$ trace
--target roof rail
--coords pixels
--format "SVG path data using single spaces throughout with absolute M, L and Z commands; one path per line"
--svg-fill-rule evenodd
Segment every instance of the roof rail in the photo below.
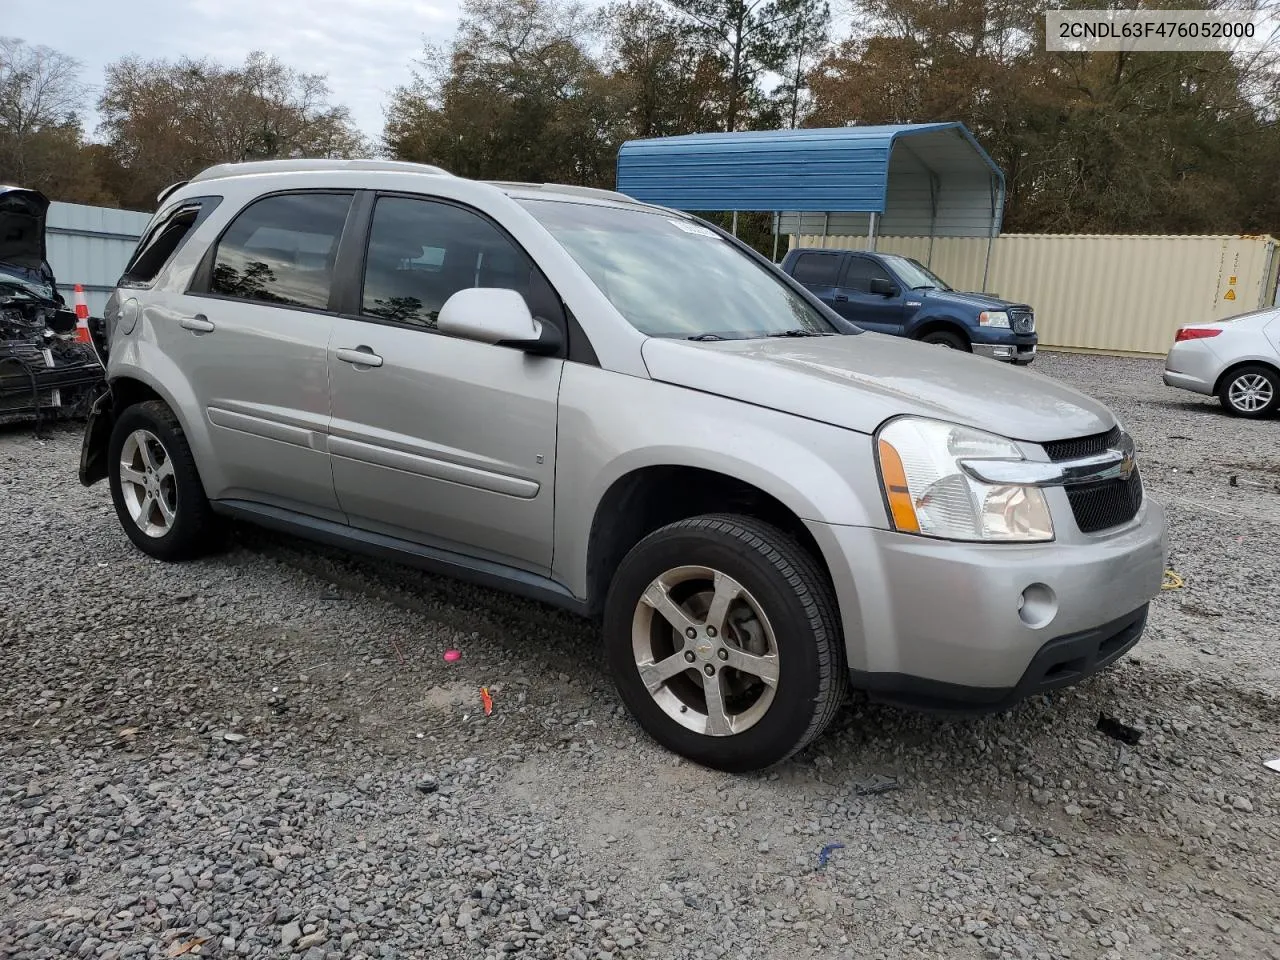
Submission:
M 638 202 L 632 197 L 617 191 L 582 186 L 548 183 L 533 183 L 506 181 L 485 181 L 491 185 L 500 188 L 507 188 L 525 190 L 544 190 L 549 192 L 634 203 Z
M 184 186 L 190 181 L 182 180 L 170 185 L 158 193 L 156 200 L 157 207 L 163 203 L 165 199 L 183 186 Z
M 237 176 L 274 173 L 336 171 L 398 172 L 423 174 L 439 176 L 453 176 L 438 166 L 401 161 L 374 159 L 311 159 L 297 158 L 220 164 L 203 170 L 191 179 L 191 183 Z

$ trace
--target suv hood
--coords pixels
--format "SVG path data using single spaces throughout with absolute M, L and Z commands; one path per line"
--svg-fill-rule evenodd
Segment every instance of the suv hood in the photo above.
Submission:
M 40 192 L 15 187 L 0 185 L 0 264 L 10 264 L 21 268 L 39 270 L 46 259 L 45 230 L 45 220 L 50 201 Z
M 700 342 L 652 338 L 643 343 L 642 355 L 653 379 L 869 434 L 895 415 L 915 414 L 973 426 L 1008 438 L 1038 443 L 1103 433 L 1115 426 L 1115 417 L 1103 404 L 1050 378 L 969 354 L 873 333 L 855 335 Z

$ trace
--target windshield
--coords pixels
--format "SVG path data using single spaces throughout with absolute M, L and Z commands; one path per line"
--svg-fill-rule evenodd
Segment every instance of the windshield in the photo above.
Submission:
M 896 273 L 907 288 L 912 289 L 923 289 L 934 288 L 947 291 L 952 289 L 949 285 L 916 260 L 896 255 L 884 255 L 883 259 L 890 268 Z
M 36 272 L 13 264 L 0 263 L 0 295 L 13 296 L 16 289 L 19 295 L 25 293 L 46 300 L 53 300 L 53 287 Z
M 743 339 L 770 336 L 825 335 L 836 331 L 823 315 L 764 265 L 758 263 L 712 231 L 694 222 L 666 214 L 560 201 L 524 200 L 523 205 L 547 228 L 629 323 L 645 334 L 656 337 L 708 339 Z

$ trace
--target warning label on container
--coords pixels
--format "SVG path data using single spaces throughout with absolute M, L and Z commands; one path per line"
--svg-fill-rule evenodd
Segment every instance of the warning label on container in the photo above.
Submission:
M 1233 301 L 1236 299 L 1236 295 L 1234 289 L 1229 288 L 1224 295 L 1224 300 L 1229 301 Z

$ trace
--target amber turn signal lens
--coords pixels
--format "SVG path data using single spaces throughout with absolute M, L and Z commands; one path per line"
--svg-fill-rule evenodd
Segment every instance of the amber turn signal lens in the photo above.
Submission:
M 884 485 L 894 526 L 897 531 L 917 533 L 920 531 L 905 472 L 901 459 L 895 448 L 882 438 L 878 443 L 880 463 Z

